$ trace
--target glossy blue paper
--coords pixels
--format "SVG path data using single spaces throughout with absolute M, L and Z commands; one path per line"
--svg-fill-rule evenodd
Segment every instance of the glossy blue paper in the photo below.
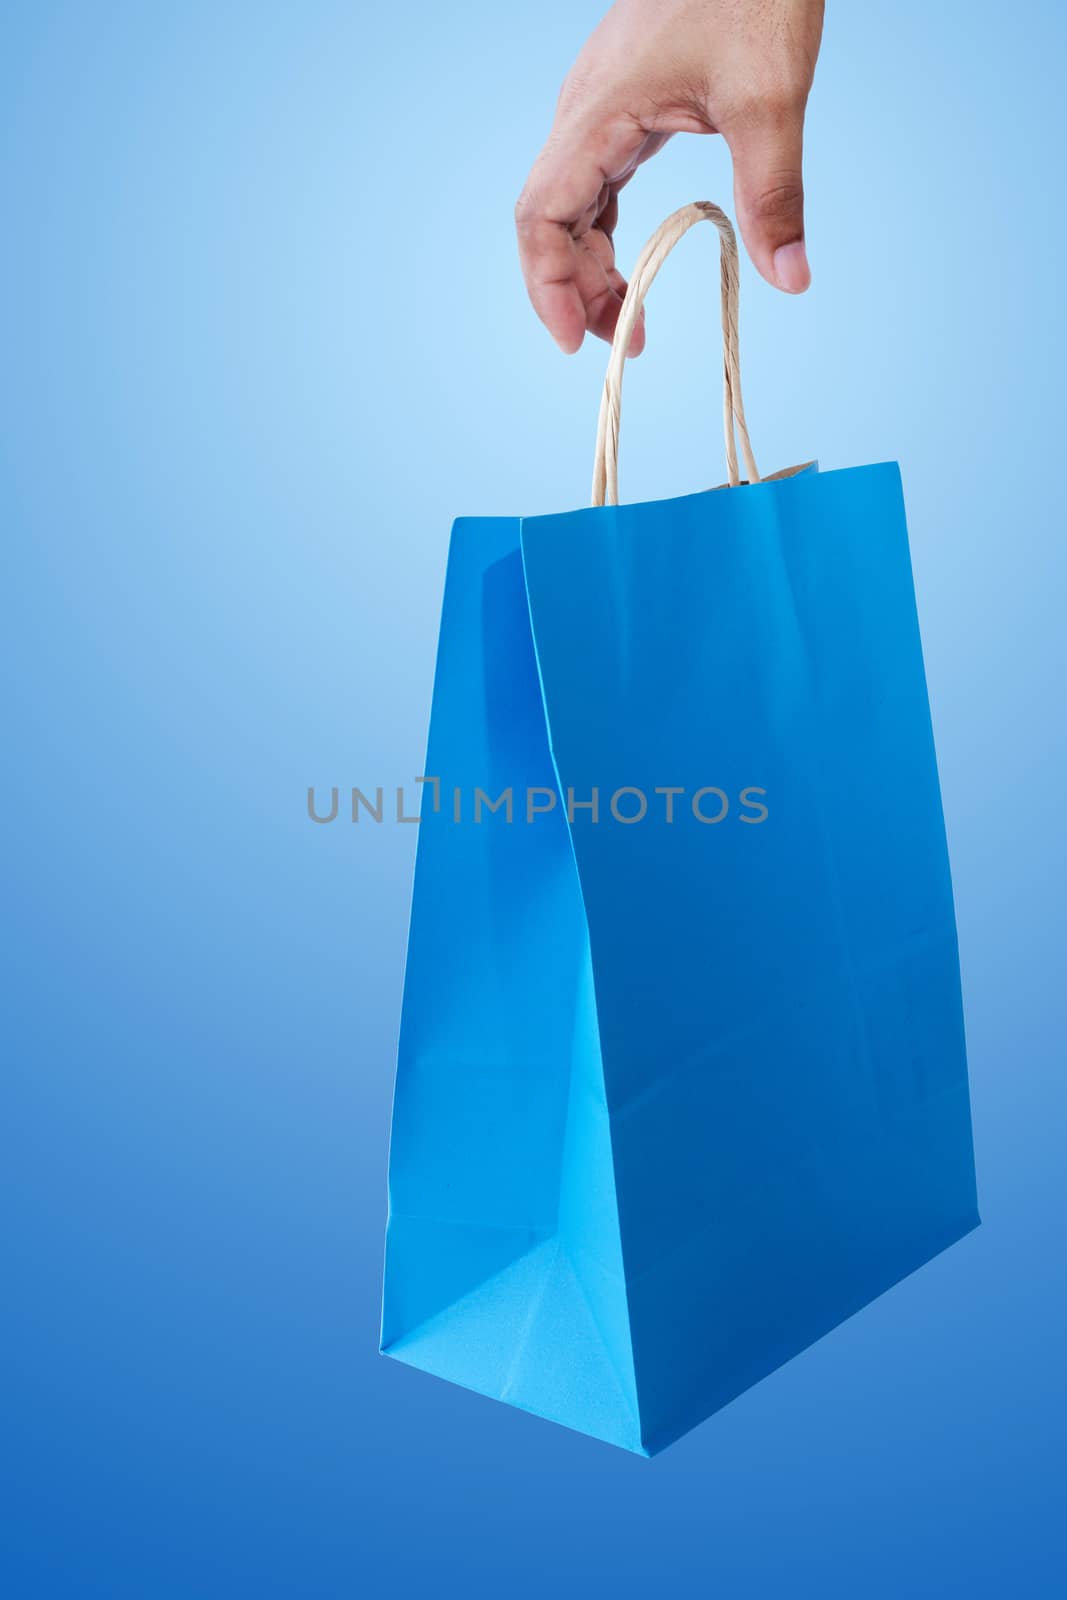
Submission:
M 639 504 L 530 519 L 462 519 L 452 532 L 426 773 L 439 779 L 439 809 L 424 790 L 395 1101 L 382 1349 L 403 1361 L 632 1450 L 652 1455 L 978 1224 L 952 893 L 898 468 L 884 464 Z M 494 801 L 510 788 L 514 806 L 474 815 L 475 788 Z

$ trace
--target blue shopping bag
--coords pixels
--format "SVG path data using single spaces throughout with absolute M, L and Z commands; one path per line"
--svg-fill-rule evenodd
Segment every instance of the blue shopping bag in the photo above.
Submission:
M 654 1454 L 978 1224 L 952 892 L 898 467 L 891 463 L 820 474 L 813 466 L 759 482 L 744 421 L 737 356 L 737 253 L 728 221 L 705 202 L 675 214 L 648 245 L 631 280 L 604 389 L 592 509 L 529 519 L 459 519 L 452 532 L 431 721 L 395 1092 L 382 1349 L 399 1360 L 640 1453 Z M 678 236 L 706 216 L 722 237 L 725 412 L 730 487 L 649 504 L 617 505 L 619 399 L 625 348 L 647 286 Z M 740 483 L 733 427 L 737 425 L 749 480 Z

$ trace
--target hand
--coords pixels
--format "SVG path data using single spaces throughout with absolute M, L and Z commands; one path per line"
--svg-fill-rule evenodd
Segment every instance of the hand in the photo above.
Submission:
M 733 158 L 735 207 L 742 236 L 754 265 L 769 282 L 790 293 L 801 293 L 810 283 L 803 228 L 802 147 L 803 120 L 821 38 L 824 0 L 618 0 L 586 43 L 563 87 L 550 137 L 534 165 L 516 209 L 520 256 L 529 296 L 537 313 L 565 353 L 577 351 L 587 330 L 610 341 L 627 284 L 615 267 L 613 239 L 619 193 L 638 166 L 661 148 L 674 132 L 722 133 Z M 635 328 L 629 353 L 636 356 L 644 344 L 643 319 Z

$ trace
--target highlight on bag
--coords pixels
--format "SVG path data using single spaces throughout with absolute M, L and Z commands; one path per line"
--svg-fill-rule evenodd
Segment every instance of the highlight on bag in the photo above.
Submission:
M 619 318 L 599 415 L 591 507 L 555 516 L 459 519 L 452 529 L 425 771 L 465 791 L 679 795 L 759 787 L 768 813 L 759 827 L 710 826 L 687 801 L 642 812 L 641 826 L 606 826 L 581 805 L 556 804 L 528 827 L 422 807 L 392 1126 L 382 1350 L 398 1360 L 639 1453 L 653 1455 L 978 1225 L 952 889 L 898 466 L 886 463 L 823 473 L 812 463 L 761 480 L 745 422 L 738 347 L 738 258 L 730 221 L 703 201 L 669 217 L 641 254 Z M 644 296 L 670 249 L 701 219 L 719 229 L 727 488 L 652 503 L 618 504 L 618 451 L 624 354 Z

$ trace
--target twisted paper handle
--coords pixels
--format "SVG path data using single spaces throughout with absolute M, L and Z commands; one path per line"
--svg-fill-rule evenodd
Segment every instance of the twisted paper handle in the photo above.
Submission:
M 723 339 L 724 431 L 729 485 L 740 485 L 735 436 L 735 423 L 749 482 L 760 481 L 744 417 L 738 349 L 739 268 L 736 238 L 732 225 L 722 210 L 711 202 L 701 201 L 682 207 L 665 220 L 646 244 L 632 273 L 617 324 L 603 391 L 598 428 L 592 491 L 592 505 L 618 505 L 618 452 L 622 380 L 630 339 L 648 289 L 669 252 L 693 224 L 705 219 L 714 223 L 719 232 L 721 249 L 721 312 Z

